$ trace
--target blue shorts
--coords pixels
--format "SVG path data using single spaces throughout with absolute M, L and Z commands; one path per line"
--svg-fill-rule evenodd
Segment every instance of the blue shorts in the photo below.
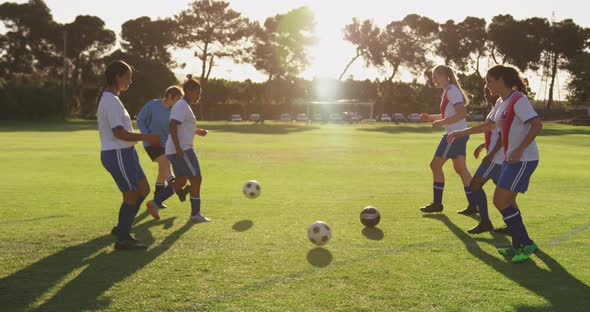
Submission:
M 166 155 L 167 159 L 169 160 L 173 167 L 174 175 L 178 177 L 183 176 L 189 178 L 197 176 L 201 176 L 201 172 L 197 156 L 193 148 L 184 151 L 184 157 L 180 158 L 175 154 Z
M 488 179 L 492 179 L 493 183 L 497 185 L 498 183 L 498 179 L 500 175 L 502 169 L 502 165 L 500 164 L 494 163 L 492 162 L 491 164 L 487 164 L 481 163 L 474 175 Z
M 442 138 L 437 149 L 434 155 L 442 158 L 448 158 L 453 159 L 459 156 L 466 156 L 466 146 L 469 136 L 465 136 L 455 139 L 452 143 L 447 142 L 447 133 Z
M 138 155 L 134 147 L 129 147 L 129 148 L 101 151 L 101 161 L 106 170 L 111 174 L 121 192 L 125 192 L 133 190 L 138 191 L 138 182 L 146 177 L 140 165 Z
M 510 163 L 505 161 L 502 166 L 501 172 L 497 186 L 513 192 L 525 193 L 527 191 L 531 175 L 534 171 L 538 165 L 538 160 L 534 161 L 523 161 L 515 163 Z

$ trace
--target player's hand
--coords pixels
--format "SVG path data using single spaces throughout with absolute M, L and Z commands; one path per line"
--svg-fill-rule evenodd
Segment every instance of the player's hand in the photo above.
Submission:
M 435 120 L 437 121 L 433 121 L 432 124 L 433 128 L 442 128 L 444 125 L 443 120 Z
M 207 135 L 208 133 L 208 131 L 204 129 L 196 129 L 195 134 L 199 136 L 203 136 L 203 137 Z
M 492 105 L 494 105 L 496 101 L 498 98 L 498 96 L 492 95 L 491 90 L 488 88 L 484 88 L 484 95 L 486 102 Z
M 515 149 L 510 155 L 507 160 L 510 163 L 515 163 L 519 162 L 522 157 L 523 151 L 524 150 L 519 149 Z
M 182 152 L 182 149 L 179 149 L 177 148 L 176 154 L 178 158 L 184 158 L 185 154 L 183 150 Z
M 482 159 L 482 163 L 486 164 L 490 164 L 492 163 L 492 159 L 493 159 L 492 155 L 487 155 Z
M 421 113 L 419 116 L 420 121 L 429 121 L 430 119 L 430 115 L 425 113 Z
M 149 135 L 148 133 L 145 139 L 150 146 L 160 146 L 160 135 L 156 133 L 150 133 Z
M 462 131 L 464 130 L 457 130 L 452 132 L 447 135 L 447 140 L 448 142 L 452 142 L 456 139 L 465 136 L 465 133 Z
M 474 156 L 477 160 L 479 158 L 480 154 L 483 149 L 484 147 L 485 149 L 485 144 L 482 144 L 478 146 L 474 151 Z

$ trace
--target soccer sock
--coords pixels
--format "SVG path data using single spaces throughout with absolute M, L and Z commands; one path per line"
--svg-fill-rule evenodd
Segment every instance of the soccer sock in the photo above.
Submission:
M 138 196 L 138 200 L 135 207 L 134 214 L 134 219 L 135 217 L 139 211 L 143 202 L 144 202 L 145 198 L 140 196 L 139 198 Z
M 475 204 L 474 195 L 470 186 L 464 186 L 464 189 L 466 197 L 468 201 L 469 205 L 471 205 Z
M 191 205 L 191 216 L 196 216 L 194 215 L 200 214 L 201 202 L 201 201 L 200 197 L 192 197 L 191 195 L 190 199 Z
M 128 238 L 131 226 L 133 222 L 135 214 L 136 205 L 131 205 L 123 202 L 121 206 L 119 211 L 118 230 L 117 232 L 118 236 L 118 242 L 123 242 Z
M 163 182 L 156 182 L 155 187 L 154 196 L 156 195 L 164 189 L 165 185 L 165 183 Z
M 166 178 L 166 182 L 169 184 L 172 184 L 175 180 L 175 176 L 172 175 Z
M 433 187 L 433 191 L 434 195 L 433 202 L 440 205 L 442 204 L 442 200 L 444 188 L 444 182 L 434 182 Z
M 476 204 L 479 211 L 480 217 L 480 221 L 484 222 L 487 221 L 489 222 L 488 206 L 487 201 L 487 197 L 485 192 L 482 187 L 482 189 L 475 191 L 473 191 L 473 195 L 474 203 Z
M 533 243 L 529 236 L 524 225 L 520 210 L 513 206 L 511 206 L 501 211 L 504 220 L 507 225 L 512 231 L 512 237 L 513 241 L 512 244 L 514 248 L 518 248 L 522 245 L 527 245 Z
M 174 191 L 172 185 L 171 186 L 170 184 L 165 187 L 159 192 L 155 194 L 154 198 L 154 202 L 159 206 L 161 205 L 163 201 L 164 201 L 170 197 L 174 194 Z

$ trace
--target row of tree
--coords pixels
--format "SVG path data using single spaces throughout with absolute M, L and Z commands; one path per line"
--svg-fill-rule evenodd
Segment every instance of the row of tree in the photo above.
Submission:
M 195 0 L 172 18 L 153 20 L 146 16 L 124 22 L 120 35 L 120 49 L 116 49 L 116 33 L 106 28 L 103 20 L 96 16 L 80 15 L 72 23 L 60 24 L 55 21 L 43 0 L 30 0 L 24 4 L 8 3 L 0 4 L 0 19 L 7 31 L 0 38 L 0 101 L 16 112 L 35 100 L 27 93 L 31 86 L 50 89 L 47 94 L 61 94 L 53 89 L 59 88 L 61 76 L 67 81 L 67 98 L 62 100 L 63 106 L 56 105 L 61 99 L 52 99 L 49 106 L 67 116 L 89 117 L 95 113 L 95 102 L 105 64 L 114 59 L 123 59 L 133 65 L 138 72 L 134 77 L 134 87 L 123 96 L 134 112 L 147 100 L 158 96 L 168 85 L 179 83 L 171 70 L 187 66 L 173 59 L 171 52 L 178 49 L 189 49 L 199 61 L 200 82 L 205 88 L 202 113 L 207 117 L 207 113 L 215 111 L 215 104 L 244 100 L 243 105 L 282 105 L 315 98 L 314 83 L 302 81 L 299 77 L 309 63 L 307 48 L 318 40 L 313 35 L 314 16 L 306 6 L 269 17 L 262 23 L 250 20 L 229 7 L 229 2 L 212 0 Z M 460 70 L 463 83 L 475 102 L 481 101 L 483 82 L 480 65 L 483 59 L 490 59 L 497 63 L 513 64 L 522 70 L 546 71 L 551 80 L 552 91 L 557 70 L 568 70 L 572 77 L 569 87 L 571 100 L 580 103 L 590 101 L 590 94 L 586 87 L 590 81 L 588 46 L 590 31 L 569 20 L 553 23 L 541 18 L 518 20 L 509 15 L 497 15 L 488 26 L 482 18 L 469 17 L 458 23 L 452 20 L 439 24 L 429 18 L 413 14 L 382 27 L 369 20 L 354 19 L 344 29 L 344 39 L 356 46 L 356 54 L 344 68 L 339 80 L 344 78 L 350 65 L 361 58 L 367 66 L 379 69 L 384 77 L 375 81 L 355 82 L 362 90 L 336 96 L 357 96 L 363 94 L 393 111 L 416 102 L 409 97 L 419 84 L 395 82 L 400 70 L 407 69 L 418 77 L 434 65 L 436 57 Z M 211 79 L 215 66 L 222 60 L 251 64 L 269 78 L 263 83 L 219 81 Z M 237 90 L 229 101 L 226 88 Z M 551 109 L 553 96 L 550 91 L 547 109 Z M 420 89 L 431 90 L 432 85 L 421 85 Z M 340 83 L 346 90 L 348 80 Z M 435 99 L 424 99 L 435 104 Z

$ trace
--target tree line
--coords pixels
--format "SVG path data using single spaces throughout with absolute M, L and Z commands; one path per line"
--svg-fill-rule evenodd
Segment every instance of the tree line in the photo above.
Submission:
M 62 24 L 54 21 L 51 12 L 43 0 L 31 0 L 22 4 L 8 2 L 0 5 L 0 19 L 7 31 L 0 37 L 0 103 L 5 119 L 19 118 L 30 119 L 52 116 L 89 118 L 94 117 L 104 66 L 114 59 L 123 59 L 135 68 L 134 86 L 121 96 L 133 115 L 147 100 L 158 97 L 167 86 L 179 83 L 172 70 L 187 66 L 172 57 L 173 50 L 186 49 L 192 51 L 200 66 L 190 70 L 198 75 L 204 91 L 200 115 L 207 119 L 225 118 L 228 112 L 237 110 L 269 113 L 281 110 L 293 113 L 298 104 L 310 100 L 333 100 L 342 98 L 376 102 L 379 112 L 406 112 L 433 109 L 440 94 L 429 81 L 423 85 L 416 81 L 440 59 L 459 70 L 461 81 L 475 104 L 483 100 L 483 62 L 488 59 L 497 64 L 511 64 L 523 71 L 530 70 L 547 77 L 550 87 L 545 109 L 550 111 L 554 107 L 553 91 L 558 71 L 567 71 L 572 78 L 567 85 L 570 103 L 586 104 L 590 103 L 590 94 L 587 87 L 590 82 L 590 30 L 580 26 L 570 19 L 554 22 L 539 17 L 517 20 L 509 15 L 496 15 L 489 24 L 482 18 L 468 17 L 458 22 L 450 20 L 440 24 L 427 17 L 413 14 L 383 26 L 355 18 L 343 28 L 343 38 L 354 46 L 356 52 L 344 66 L 340 78 L 320 83 L 299 78 L 309 64 L 307 48 L 317 42 L 314 32 L 315 17 L 309 8 L 302 7 L 266 18 L 263 23 L 251 20 L 231 8 L 229 2 L 212 0 L 194 0 L 172 17 L 164 19 L 141 17 L 123 23 L 118 46 L 116 32 L 107 28 L 100 16 L 78 15 L 73 22 Z M 248 80 L 240 82 L 214 79 L 215 68 L 223 59 L 239 64 L 251 64 L 268 78 L 259 84 Z M 378 69 L 381 77 L 372 81 L 358 81 L 346 75 L 351 64 L 361 60 L 368 67 Z M 417 78 L 408 83 L 399 81 L 400 70 L 407 70 Z M 335 92 L 326 96 L 316 88 L 327 84 L 333 85 Z M 62 92 L 62 79 L 66 80 L 66 91 Z

